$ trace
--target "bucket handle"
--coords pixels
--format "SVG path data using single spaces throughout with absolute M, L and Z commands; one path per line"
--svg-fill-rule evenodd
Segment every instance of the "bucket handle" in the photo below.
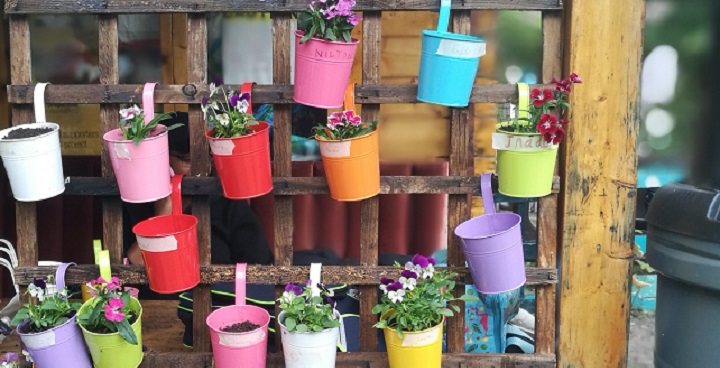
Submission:
M 438 32 L 447 33 L 449 24 L 451 5 L 451 0 L 441 0 L 440 5 L 440 12 L 438 20 L 437 30 Z
M 318 285 L 321 281 L 322 263 L 311 263 L 310 272 L 311 293 L 312 297 L 320 296 L 320 289 Z M 341 351 L 346 351 L 347 344 L 346 337 L 344 322 L 341 314 L 337 310 L 333 310 L 333 314 L 337 316 L 340 324 L 340 331 L 337 344 L 339 344 Z
M 247 263 L 237 263 L 236 266 L 235 292 L 235 304 L 242 306 L 246 305 L 246 283 Z
M 172 215 L 182 215 L 182 205 L 181 186 L 183 175 L 173 175 L 171 179 L 172 192 L 171 195 Z
M 98 264 L 100 271 L 100 276 L 104 279 L 109 282 L 111 278 L 111 268 L 110 263 L 109 250 L 101 250 L 98 254 L 99 263 Z
M 492 174 L 488 174 L 481 175 L 481 184 L 480 182 L 482 200 L 485 214 L 491 215 L 496 213 L 495 205 L 492 192 L 491 181 Z
M 355 96 L 354 91 L 356 83 L 350 83 L 346 88 L 343 103 L 343 109 L 346 110 L 350 110 L 354 112 L 356 111 L 355 100 Z
M 248 95 L 248 109 L 246 113 L 252 115 L 252 105 L 251 94 L 252 86 L 256 83 L 254 82 L 246 82 L 241 85 L 241 95 L 247 93 Z
M 74 261 L 69 263 L 61 263 L 58 267 L 56 271 L 55 277 L 56 289 L 58 292 L 63 289 L 66 285 L 65 280 L 65 273 L 67 269 L 71 266 L 77 265 Z
M 46 118 L 45 101 L 45 97 L 44 97 L 46 86 L 50 83 L 36 83 L 34 90 L 34 106 L 35 122 L 47 122 Z
M 157 84 L 156 82 L 149 82 L 144 85 L 143 92 L 142 103 L 142 107 L 144 115 L 145 126 L 153 120 L 155 114 L 154 105 L 154 91 Z
M 16 253 L 14 248 L 10 242 L 4 239 L 0 239 L 0 243 L 3 243 L 0 246 L 0 250 L 8 255 L 9 260 L 4 258 L 5 257 L 0 257 L 0 265 L 5 266 L 9 270 L 11 277 L 12 282 L 16 292 L 16 296 L 20 294 L 19 290 L 19 286 L 16 282 L 15 277 L 15 269 L 18 265 L 18 261 Z
M 528 112 L 529 104 L 529 85 L 525 83 L 517 83 L 518 91 L 518 96 L 517 115 L 518 119 L 525 119 L 526 122 L 529 117 L 529 110 Z

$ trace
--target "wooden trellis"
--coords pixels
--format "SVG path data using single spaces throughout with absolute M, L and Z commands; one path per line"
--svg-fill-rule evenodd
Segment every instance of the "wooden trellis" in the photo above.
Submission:
M 118 13 L 187 13 L 187 85 L 159 85 L 155 95 L 156 103 L 189 104 L 192 168 L 193 177 L 183 180 L 183 194 L 193 195 L 193 214 L 199 219 L 198 230 L 202 278 L 194 293 L 193 353 L 147 353 L 143 367 L 208 367 L 212 365 L 211 346 L 205 320 L 210 311 L 210 282 L 234 281 L 234 267 L 210 264 L 210 223 L 208 195 L 222 193 L 216 178 L 209 178 L 210 164 L 199 101 L 208 93 L 206 12 L 262 11 L 271 13 L 273 34 L 273 85 L 253 86 L 253 102 L 274 104 L 274 125 L 275 266 L 249 266 L 248 282 L 280 286 L 288 282 L 305 282 L 309 268 L 292 266 L 292 195 L 328 193 L 324 178 L 293 178 L 291 170 L 291 108 L 293 88 L 290 73 L 293 12 L 306 10 L 308 0 L 205 0 L 201 1 L 179 0 L 9 0 L 5 9 L 10 18 L 11 82 L 9 89 L 13 125 L 32 122 L 33 87 L 31 77 L 30 36 L 27 16 L 31 14 L 97 14 L 99 18 L 99 59 L 101 75 L 99 85 L 48 85 L 45 102 L 54 104 L 101 103 L 100 133 L 107 132 L 118 125 L 118 104 L 141 101 L 142 85 L 118 85 Z M 555 306 L 558 180 L 553 193 L 539 200 L 537 268 L 528 268 L 528 285 L 537 285 L 536 355 L 506 355 L 464 354 L 463 313 L 447 320 L 447 350 L 442 367 L 528 366 L 555 366 Z M 452 108 L 450 129 L 450 177 L 382 177 L 381 193 L 449 193 L 448 228 L 448 267 L 460 273 L 462 279 L 470 283 L 459 241 L 453 234 L 453 228 L 470 217 L 468 194 L 479 195 L 478 178 L 472 176 L 472 104 L 467 108 Z M 361 202 L 361 266 L 325 267 L 323 279 L 328 283 L 341 282 L 360 286 L 360 353 L 338 354 L 337 367 L 387 367 L 386 354 L 376 353 L 377 333 L 372 326 L 378 318 L 370 312 L 377 299 L 378 277 L 391 269 L 378 266 L 378 197 Z M 416 102 L 416 85 L 380 85 L 381 12 L 388 10 L 438 10 L 439 0 L 358 0 L 356 9 L 363 12 L 362 84 L 356 86 L 356 103 L 363 104 L 362 115 L 364 120 L 378 119 L 380 104 Z M 102 159 L 102 178 L 70 177 L 66 185 L 66 195 L 103 195 L 103 243 L 110 251 L 113 269 L 126 283 L 147 283 L 143 266 L 122 266 L 122 222 L 121 205 L 107 151 L 103 146 Z M 558 0 L 464 0 L 453 2 L 452 32 L 469 34 L 472 10 L 489 9 L 542 10 L 543 41 L 543 80 L 561 74 L 562 49 L 561 34 L 562 2 Z M 18 202 L 16 207 L 18 252 L 21 267 L 17 270 L 18 282 L 25 285 L 53 270 L 38 266 L 36 204 Z M 470 102 L 499 103 L 517 101 L 514 85 L 475 85 Z M 100 275 L 95 265 L 83 265 L 68 270 L 68 283 L 81 283 Z M 282 352 L 268 357 L 268 366 L 282 366 Z

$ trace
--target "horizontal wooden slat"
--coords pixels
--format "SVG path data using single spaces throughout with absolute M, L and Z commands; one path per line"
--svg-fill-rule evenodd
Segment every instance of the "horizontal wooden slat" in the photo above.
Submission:
M 378 285 L 380 276 L 397 274 L 397 270 L 390 266 L 324 266 L 323 271 L 323 281 L 329 284 Z M 248 265 L 247 277 L 248 283 L 271 285 L 284 285 L 290 282 L 305 283 L 309 276 L 309 267 L 299 266 L 286 267 L 282 266 L 270 266 Z M 207 284 L 219 282 L 231 282 L 235 280 L 235 265 L 214 265 L 212 266 L 201 266 L 201 284 Z M 125 284 L 147 284 L 144 266 L 133 265 L 112 265 L 113 274 L 119 277 Z M 66 272 L 66 282 L 70 284 L 81 284 L 99 277 L 99 268 L 95 265 L 81 265 L 69 268 Z M 56 267 L 48 266 L 24 267 L 16 269 L 16 280 L 19 285 L 27 285 L 35 279 L 44 277 L 55 272 Z M 548 285 L 557 283 L 557 270 L 548 268 L 526 268 L 527 285 Z M 462 267 L 454 267 L 449 270 L 459 273 L 458 280 L 468 284 L 472 282 L 468 268 Z
M 141 103 L 143 85 L 102 85 L 98 84 L 76 85 L 51 85 L 47 86 L 45 97 L 46 103 L 59 104 L 70 104 Z M 413 84 L 400 84 L 396 85 L 356 85 L 356 103 L 365 104 L 375 103 L 379 104 L 392 103 L 416 103 L 417 85 Z M 201 102 L 202 97 L 209 95 L 209 87 L 205 85 L 160 85 L 156 87 L 154 98 L 156 103 L 192 104 Z M 483 84 L 474 86 L 471 97 L 470 102 L 475 103 L 501 103 L 517 101 L 517 86 L 510 84 Z M 253 103 L 293 103 L 293 85 L 255 85 L 252 89 Z M 8 85 L 9 102 L 15 104 L 24 104 L 33 103 L 34 85 Z M 554 85 L 534 85 L 533 88 L 554 88 Z M 229 86 L 238 89 L 236 85 Z
M 523 368 L 548 368 L 555 367 L 556 356 L 552 354 L 443 354 L 442 368 L 498 368 L 502 367 Z M 167 353 L 147 352 L 140 368 L 171 367 L 183 367 L 206 368 L 212 367 L 212 353 Z M 389 368 L 387 353 L 363 352 L 365 353 L 337 353 L 336 360 L 336 368 Z M 285 367 L 283 353 L 268 353 L 266 367 L 277 368 Z
M 439 176 L 382 176 L 380 194 L 469 194 L 480 195 L 479 184 L 479 177 Z M 329 191 L 325 177 L 274 177 L 273 182 L 274 186 L 273 195 L 327 194 Z M 67 177 L 64 195 L 118 195 L 119 192 L 115 178 L 87 177 Z M 182 183 L 182 193 L 186 195 L 222 195 L 222 189 L 218 177 L 185 177 Z M 517 202 L 511 198 L 496 194 L 496 202 Z M 559 177 L 555 177 L 553 184 L 553 193 L 557 193 L 559 189 Z
M 55 14 L 78 13 L 100 14 L 123 13 L 154 13 L 177 12 L 186 13 L 255 11 L 289 12 L 301 11 L 307 9 L 308 0 L 206 0 L 202 1 L 192 0 L 54 0 L 6 0 L 5 10 L 6 14 Z M 544 10 L 562 10 L 562 2 L 558 0 L 465 0 L 461 2 L 453 2 L 452 8 L 469 10 L 480 9 Z M 359 11 L 382 10 L 439 10 L 440 0 L 358 0 L 354 9 Z

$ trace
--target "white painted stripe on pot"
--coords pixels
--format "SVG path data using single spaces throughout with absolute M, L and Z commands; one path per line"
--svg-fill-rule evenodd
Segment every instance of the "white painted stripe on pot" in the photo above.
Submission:
M 222 332 L 218 333 L 220 345 L 235 347 L 241 347 L 254 345 L 261 342 L 265 339 L 266 335 L 262 327 L 255 330 L 249 332 L 243 333 L 224 333 Z
M 22 341 L 28 348 L 33 349 L 38 349 L 50 346 L 55 344 L 55 334 L 52 329 L 44 332 L 35 334 L 22 334 Z
M 442 324 L 439 325 L 430 329 L 421 332 L 413 333 L 404 333 L 404 337 L 401 347 L 417 347 L 429 345 L 436 342 L 442 336 L 437 329 L 442 328 Z
M 329 157 L 349 157 L 351 150 L 351 140 L 346 140 L 344 141 L 336 141 L 332 142 L 322 141 L 318 141 L 319 146 L 322 156 Z
M 545 141 L 542 135 L 533 135 L 529 136 L 525 135 L 515 135 L 510 133 L 496 132 L 492 134 L 492 148 L 498 150 L 529 151 L 538 151 L 542 150 L 553 149 L 557 147 L 556 145 Z
M 436 54 L 443 56 L 462 58 L 478 58 L 486 54 L 486 44 L 483 42 L 473 42 L 450 39 L 441 39 Z
M 131 156 L 128 148 L 127 145 L 121 142 L 114 142 L 113 145 L 113 150 L 115 154 L 118 159 L 123 159 L 130 160 Z
M 235 145 L 231 139 L 210 139 L 209 144 L 211 148 L 213 154 L 227 156 L 232 155 Z
M 138 244 L 141 249 L 146 251 L 157 252 L 165 252 L 170 251 L 177 250 L 177 239 L 172 235 L 161 237 L 145 237 L 137 235 Z

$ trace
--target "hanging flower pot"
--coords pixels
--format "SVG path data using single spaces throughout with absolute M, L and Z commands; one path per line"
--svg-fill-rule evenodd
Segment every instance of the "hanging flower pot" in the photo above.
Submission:
M 197 220 L 195 216 L 182 214 L 181 183 L 183 175 L 175 175 L 172 179 L 172 214 L 168 215 L 152 217 L 139 223 L 133 227 L 132 231 L 136 234 L 138 243 L 144 263 L 150 289 L 160 294 L 173 294 L 193 288 L 200 282 L 199 258 L 196 228 Z
M 328 119 L 328 124 L 315 127 L 315 137 L 319 146 L 326 178 L 332 198 L 339 201 L 357 201 L 375 196 L 380 192 L 380 176 L 377 125 L 377 121 L 363 124 L 360 117 L 354 114 L 354 84 L 347 87 L 344 104 L 345 111 L 332 113 Z
M 79 311 L 77 321 L 82 331 L 85 342 L 90 352 L 95 368 L 137 368 L 143 360 L 141 319 L 142 315 L 142 308 L 138 300 L 130 295 L 129 291 L 124 290 L 117 277 L 112 277 L 108 282 L 102 278 L 90 282 L 96 294 L 93 298 L 83 304 Z
M 47 83 L 40 83 L 35 86 L 34 105 L 36 123 L 21 125 L 5 129 L 0 131 L 0 156 L 8 175 L 11 188 L 14 198 L 19 201 L 26 202 L 38 201 L 56 196 L 64 192 L 64 181 L 58 124 L 46 122 L 44 100 L 44 91 Z
M 343 102 L 343 92 L 349 80 L 355 54 L 359 40 L 350 37 L 350 33 L 353 28 L 363 18 L 352 12 L 352 8 L 355 4 L 355 0 L 330 0 L 323 2 L 314 0 L 310 5 L 310 9 L 298 15 L 298 30 L 295 34 L 294 100 L 299 103 L 320 108 L 339 108 Z
M 497 150 L 497 170 L 500 193 L 511 197 L 541 197 L 551 193 L 558 146 L 565 136 L 565 129 L 570 120 L 564 116 L 569 115 L 570 108 L 567 98 L 573 84 L 583 81 L 573 72 L 569 78 L 558 82 L 553 78 L 556 85 L 556 91 L 535 89 L 530 93 L 528 84 L 518 83 L 518 106 L 516 116 L 511 116 L 512 120 L 500 122 L 492 136 L 492 147 Z
M 181 124 L 166 127 L 158 122 L 171 118 L 170 114 L 166 113 L 155 115 L 153 96 L 155 83 L 146 83 L 143 92 L 143 111 L 136 106 L 120 111 L 121 119 L 120 129 L 111 130 L 103 135 L 103 139 L 106 145 L 117 181 L 121 198 L 124 202 L 137 203 L 152 202 L 166 197 L 171 194 L 168 138 L 167 131 L 175 128 Z
M 463 252 L 473 279 L 473 283 L 479 292 L 486 294 L 497 294 L 516 289 L 525 284 L 526 276 L 520 224 L 521 220 L 520 216 L 514 213 L 496 213 L 491 186 L 491 174 L 484 174 L 481 178 L 481 187 L 483 206 L 486 214 L 470 219 L 456 227 L 455 234 L 461 239 Z
M 417 99 L 424 102 L 434 103 L 448 106 L 463 107 L 468 105 L 479 64 L 480 57 L 485 54 L 486 46 L 482 38 L 467 35 L 457 34 L 447 32 L 450 14 L 451 0 L 442 0 L 437 30 L 423 30 L 422 47 L 418 85 Z
M 269 126 L 267 122 L 255 120 L 252 114 L 251 91 L 252 83 L 242 84 L 241 93 L 229 89 L 226 93 L 212 83 L 210 99 L 203 98 L 202 106 L 206 120 L 214 126 L 205 132 L 212 152 L 215 165 L 222 185 L 224 196 L 231 199 L 246 199 L 264 195 L 272 191 L 273 187 L 270 161 Z
M 224 307 L 214 311 L 207 317 L 206 322 L 210 332 L 214 363 L 216 368 L 232 368 L 238 366 L 239 361 L 243 367 L 252 368 L 266 368 L 266 357 L 268 333 L 268 327 L 270 320 L 269 313 L 264 309 L 256 306 L 246 305 L 246 272 L 247 264 L 237 264 L 236 273 L 235 299 L 236 305 Z
M 441 367 L 441 362 L 443 325 L 446 317 L 450 317 L 461 310 L 456 306 L 451 306 L 448 302 L 455 300 L 451 293 L 458 273 L 449 273 L 445 270 L 435 270 L 435 258 L 416 255 L 403 266 L 396 263 L 396 269 L 399 273 L 397 281 L 386 276 L 380 277 L 380 289 L 382 293 L 379 304 L 372 308 L 372 313 L 380 315 L 380 320 L 373 327 L 383 329 L 390 368 L 415 367 Z M 463 295 L 456 299 L 466 301 L 477 301 L 477 298 L 469 295 Z
M 40 283 L 46 286 L 33 284 L 28 288 L 31 295 L 35 294 L 40 301 L 38 305 L 32 306 L 28 305 L 19 311 L 12 322 L 13 326 L 19 323 L 16 330 L 24 347 L 38 367 L 75 368 L 91 368 L 92 364 L 79 327 L 76 323 L 76 307 L 80 307 L 78 303 L 70 303 L 67 299 L 67 291 L 65 287 L 64 274 L 67 267 L 75 263 L 62 263 L 56 271 L 55 280 L 45 280 Z M 50 328 L 38 328 L 38 324 L 47 324 Z M 42 316 L 42 320 L 40 321 L 32 316 Z M 51 288 L 51 282 L 55 282 L 55 287 Z M 37 309 L 31 313 L 32 309 Z
M 342 316 L 334 307 L 335 303 L 329 290 L 325 289 L 320 282 L 321 263 L 311 263 L 310 279 L 304 288 L 288 283 L 282 297 L 278 300 L 282 311 L 278 316 L 286 368 L 335 368 L 336 352 L 339 343 L 344 350 L 346 345 L 344 328 Z M 320 297 L 321 303 L 312 300 Z

